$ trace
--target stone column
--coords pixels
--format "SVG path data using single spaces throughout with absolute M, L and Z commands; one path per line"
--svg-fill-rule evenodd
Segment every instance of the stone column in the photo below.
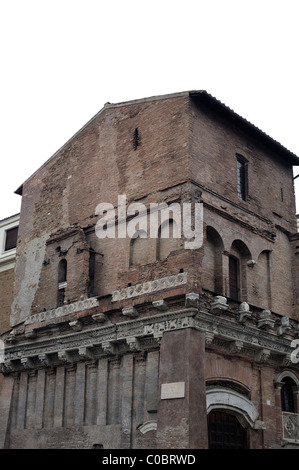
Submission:
M 208 442 L 205 383 L 205 336 L 203 332 L 190 328 L 165 332 L 161 342 L 159 376 L 159 386 L 157 432 L 157 448 L 208 448 Z
M 19 396 L 17 414 L 17 428 L 20 429 L 24 429 L 25 425 L 26 407 L 27 397 L 28 377 L 28 373 L 24 371 L 25 372 L 21 372 L 19 388 Z
M 293 386 L 292 389 L 293 390 L 294 402 L 295 412 L 298 413 L 299 413 L 299 387 L 297 386 Z
M 60 365 L 57 369 L 56 376 L 55 392 L 54 405 L 54 427 L 62 427 L 63 423 L 64 406 L 65 372 L 65 367 Z
M 108 362 L 107 358 L 99 359 L 98 366 L 98 379 L 97 381 L 98 385 L 98 389 L 97 396 L 98 394 L 97 413 L 97 425 L 102 426 L 106 425 L 107 421 L 107 403 L 108 381 Z
M 74 425 L 83 425 L 84 419 L 85 394 L 86 367 L 85 362 L 79 362 L 77 365 L 76 376 L 75 391 L 74 414 Z
M 25 427 L 29 429 L 34 428 L 35 422 L 36 399 L 36 393 L 37 375 L 37 371 L 35 370 L 31 370 L 28 374 L 27 400 L 26 406 Z
M 44 411 L 45 393 L 45 388 L 46 376 L 45 369 L 39 369 L 37 374 L 37 391 L 36 395 L 35 412 L 35 428 L 40 430 L 43 426 L 43 415 Z
M 282 419 L 281 398 L 281 391 L 283 384 L 285 383 L 276 381 L 274 382 L 275 392 L 275 402 L 276 428 L 276 433 L 277 443 L 278 441 L 279 443 L 282 438 L 283 431 L 282 426 Z
M 97 399 L 96 401 L 97 395 L 97 366 L 95 362 L 87 362 L 86 385 L 85 408 L 85 425 L 91 425 L 96 424 L 97 410 Z
M 153 351 L 147 353 L 146 370 L 145 393 L 145 412 L 144 421 L 156 419 L 157 411 L 158 387 L 159 375 L 158 377 L 159 365 L 159 351 Z
M 0 449 L 4 449 L 9 425 L 9 419 L 13 392 L 14 378 L 10 376 L 4 376 L 3 380 L 0 397 L 0 418 L 1 416 L 0 423 Z
M 122 360 L 121 377 L 121 391 L 120 395 L 121 401 L 121 431 L 122 433 L 121 438 L 121 448 L 130 448 L 131 446 L 132 416 L 132 411 L 133 379 L 133 354 L 128 355 L 124 355 Z

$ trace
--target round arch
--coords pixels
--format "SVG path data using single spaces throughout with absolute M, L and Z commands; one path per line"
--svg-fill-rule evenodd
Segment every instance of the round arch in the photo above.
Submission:
M 262 423 L 258 419 L 259 414 L 254 404 L 248 398 L 233 390 L 222 388 L 211 388 L 213 389 L 207 390 L 206 399 L 207 414 L 216 409 L 225 411 L 236 416 L 241 425 L 245 428 L 251 427 L 249 428 L 257 429 L 261 427 Z
M 296 386 L 299 386 L 299 379 L 297 375 L 294 371 L 286 369 L 277 376 L 276 381 L 277 382 L 283 382 L 283 379 L 287 377 L 291 378 L 296 384 Z

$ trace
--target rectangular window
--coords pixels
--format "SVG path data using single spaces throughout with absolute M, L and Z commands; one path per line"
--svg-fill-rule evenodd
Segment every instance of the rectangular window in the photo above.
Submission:
M 230 298 L 234 300 L 239 300 L 239 274 L 238 259 L 230 255 L 229 260 L 229 286 Z
M 6 231 L 5 246 L 5 251 L 7 251 L 16 248 L 17 242 L 18 231 L 18 227 L 15 227 Z
M 237 155 L 237 184 L 238 196 L 240 200 L 246 201 L 248 198 L 248 163 L 246 159 L 242 156 L 241 155 Z

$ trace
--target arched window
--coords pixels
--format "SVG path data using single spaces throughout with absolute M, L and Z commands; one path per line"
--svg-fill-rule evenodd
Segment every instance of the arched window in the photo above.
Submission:
M 294 380 L 290 377 L 287 376 L 282 379 L 283 385 L 281 389 L 281 410 L 285 412 L 289 412 L 293 413 L 296 412 L 295 407 L 295 403 L 293 391 L 293 387 L 297 385 L 296 384 Z
M 206 238 L 204 244 L 204 254 L 202 263 L 203 269 L 202 277 L 203 287 L 208 290 L 221 295 L 223 294 L 223 272 L 222 265 L 223 243 L 221 237 L 217 231 L 212 227 L 208 226 L 206 230 Z
M 160 225 L 158 233 L 157 246 L 157 256 L 158 260 L 162 260 L 168 257 L 171 252 L 178 249 L 178 229 L 176 221 L 172 219 L 168 219 Z
M 243 301 L 247 301 L 247 262 L 252 258 L 249 250 L 245 243 L 241 240 L 235 240 L 232 244 L 230 252 L 229 263 L 229 267 L 230 297 L 235 300 Z
M 131 240 L 130 245 L 130 265 L 134 265 L 147 264 L 148 262 L 148 242 L 147 233 L 143 230 L 139 230 L 139 231 L 135 233 Z

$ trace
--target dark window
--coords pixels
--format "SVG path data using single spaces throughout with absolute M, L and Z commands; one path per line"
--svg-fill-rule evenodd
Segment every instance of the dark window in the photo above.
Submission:
M 240 155 L 237 155 L 237 184 L 238 196 L 240 200 L 246 201 L 248 198 L 248 163 L 246 159 Z
M 64 259 L 59 262 L 58 273 L 58 283 L 66 282 L 67 276 L 67 261 Z
M 281 389 L 281 407 L 282 411 L 289 412 L 295 412 L 295 405 L 294 401 L 293 388 L 297 384 L 289 377 L 285 377 L 283 380 L 284 384 Z
M 244 449 L 248 448 L 247 439 L 247 431 L 245 427 L 244 429 L 235 416 L 222 411 L 211 411 L 208 416 L 208 427 L 209 449 Z
M 67 280 L 67 262 L 64 258 L 59 262 L 58 269 L 58 296 L 57 300 L 58 306 L 63 306 L 65 301 L 65 284 Z
M 238 259 L 230 255 L 229 260 L 229 295 L 231 299 L 235 300 L 239 300 L 239 266 Z
M 10 249 L 16 248 L 17 242 L 18 231 L 18 227 L 15 227 L 6 231 L 5 247 L 5 251 L 12 250 Z

